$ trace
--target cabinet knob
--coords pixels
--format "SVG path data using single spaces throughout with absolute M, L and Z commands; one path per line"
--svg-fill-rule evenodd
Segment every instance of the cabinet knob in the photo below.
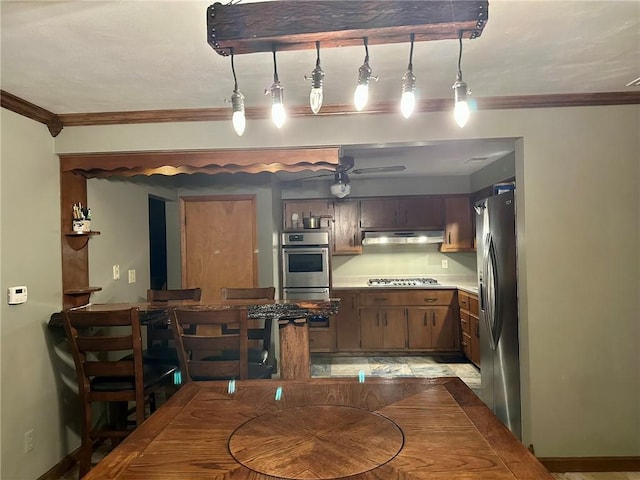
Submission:
M 423 300 L 427 303 L 432 303 L 437 301 L 437 299 L 435 298 L 426 298 Z

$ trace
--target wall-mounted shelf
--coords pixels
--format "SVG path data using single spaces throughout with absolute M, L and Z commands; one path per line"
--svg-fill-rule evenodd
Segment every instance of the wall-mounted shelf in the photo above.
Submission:
M 81 250 L 87 245 L 90 238 L 95 235 L 100 235 L 100 231 L 91 231 L 81 232 L 67 231 L 62 234 L 69 239 L 69 244 L 72 249 L 77 250 Z
M 87 287 L 83 288 L 80 288 L 64 290 L 63 294 L 68 295 L 75 296 L 79 295 L 90 294 L 90 293 L 102 290 L 102 288 L 100 287 Z

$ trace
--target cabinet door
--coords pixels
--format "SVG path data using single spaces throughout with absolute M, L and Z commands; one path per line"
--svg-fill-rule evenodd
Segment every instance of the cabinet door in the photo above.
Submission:
M 470 334 L 471 350 L 471 361 L 479 367 L 480 367 L 480 360 L 481 356 L 480 353 L 479 330 L 479 318 L 474 315 L 470 315 L 470 324 L 471 330 Z
M 383 329 L 381 309 L 373 307 L 360 308 L 361 344 L 361 348 L 369 350 L 375 350 L 382 349 L 384 345 Z
M 311 199 L 307 200 L 287 200 L 283 201 L 283 224 L 285 229 L 303 229 L 303 224 L 302 218 L 311 216 L 332 215 L 332 201 L 324 199 Z M 332 222 L 328 219 L 321 219 L 321 228 L 331 228 Z M 292 214 L 297 213 L 299 218 L 297 226 L 292 223 Z
M 383 349 L 406 349 L 407 343 L 406 310 L 403 308 L 385 308 L 380 311 L 380 316 L 383 329 Z
M 333 254 L 362 254 L 361 232 L 359 224 L 360 213 L 358 201 L 334 201 L 333 208 L 333 214 L 334 218 L 333 227 Z
M 444 201 L 445 205 L 444 209 L 445 213 L 445 238 L 440 250 L 444 252 L 469 251 L 474 250 L 474 236 L 471 209 L 471 203 L 469 197 L 465 196 L 447 197 Z
M 397 226 L 397 212 L 396 208 L 397 204 L 395 198 L 386 198 L 361 199 L 360 203 L 360 225 L 362 229 L 373 228 L 393 228 Z
M 431 347 L 435 349 L 450 350 L 456 348 L 455 333 L 457 330 L 454 323 L 453 316 L 453 310 L 449 307 L 431 307 Z
M 332 295 L 341 299 L 339 312 L 336 319 L 336 337 L 337 351 L 351 351 L 360 349 L 360 323 L 358 307 L 358 292 L 334 291 Z
M 431 348 L 431 321 L 430 314 L 431 310 L 427 308 L 411 307 L 407 309 L 408 331 L 408 345 L 409 349 L 427 349 Z
M 435 227 L 440 228 L 444 225 L 443 216 L 443 202 L 441 197 L 423 196 L 425 197 L 411 197 L 399 199 L 397 208 L 400 225 L 406 228 L 420 228 Z

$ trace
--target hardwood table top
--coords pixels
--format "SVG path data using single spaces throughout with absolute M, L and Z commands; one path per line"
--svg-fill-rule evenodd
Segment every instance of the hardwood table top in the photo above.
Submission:
M 253 380 L 235 382 L 235 393 L 229 393 L 229 382 L 192 382 L 184 386 L 83 478 L 86 480 L 143 480 L 154 479 L 187 480 L 217 479 L 222 480 L 327 480 L 347 477 L 353 480 L 552 480 L 551 475 L 459 378 L 367 378 L 362 383 L 353 378 L 290 380 Z

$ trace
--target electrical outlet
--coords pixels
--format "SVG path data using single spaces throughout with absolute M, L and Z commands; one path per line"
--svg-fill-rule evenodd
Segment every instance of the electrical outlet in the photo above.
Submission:
M 34 430 L 32 429 L 24 433 L 24 453 L 28 453 L 34 449 Z
M 128 282 L 131 283 L 135 283 L 136 281 L 136 273 L 135 269 L 131 270 L 128 270 Z
M 113 265 L 113 279 L 115 280 L 119 280 L 120 278 L 120 269 L 119 265 Z
M 443 269 L 447 269 L 449 268 L 448 259 L 442 259 L 441 264 L 441 265 Z

